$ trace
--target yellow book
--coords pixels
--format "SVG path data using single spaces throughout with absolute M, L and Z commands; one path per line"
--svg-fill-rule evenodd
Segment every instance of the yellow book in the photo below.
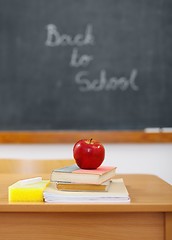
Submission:
M 15 183 L 8 187 L 8 198 L 9 202 L 43 202 L 43 192 L 48 184 L 49 182 L 49 180 L 42 180 L 42 178 L 40 177 L 35 177 L 37 178 L 33 178 L 22 180 L 21 180 Z
M 110 181 L 110 180 L 103 183 L 98 185 L 99 184 L 85 184 L 79 183 L 63 182 L 58 182 L 57 181 L 56 186 L 58 190 L 67 191 L 108 191 L 109 183 L 110 185 Z

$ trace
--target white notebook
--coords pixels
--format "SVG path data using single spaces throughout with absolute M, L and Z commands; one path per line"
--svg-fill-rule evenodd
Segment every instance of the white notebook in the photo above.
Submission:
M 83 192 L 65 191 L 61 191 L 57 189 L 56 184 L 57 183 L 50 183 L 44 191 L 43 193 L 44 199 L 45 202 L 54 203 L 75 203 L 90 202 L 94 203 L 99 202 L 104 203 L 108 202 L 115 203 L 121 203 L 130 202 L 130 199 L 129 194 L 122 178 L 118 179 L 111 179 L 110 185 L 109 186 L 108 191 L 104 192 L 98 192 L 94 191 L 88 192 L 81 191 Z

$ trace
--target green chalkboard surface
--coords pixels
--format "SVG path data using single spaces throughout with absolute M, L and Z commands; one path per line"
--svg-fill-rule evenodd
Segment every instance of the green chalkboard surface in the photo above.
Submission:
M 0 130 L 97 130 L 140 130 L 151 127 L 172 127 L 172 0 L 53 0 L 0 0 Z

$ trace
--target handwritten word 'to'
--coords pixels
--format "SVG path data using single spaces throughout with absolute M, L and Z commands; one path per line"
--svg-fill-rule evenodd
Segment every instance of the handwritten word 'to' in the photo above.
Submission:
M 88 66 L 89 63 L 93 60 L 93 56 L 85 54 L 84 54 L 80 56 L 79 57 L 78 49 L 76 48 L 74 48 L 72 52 L 70 63 L 70 66 L 73 67 L 78 67 L 82 66 L 84 67 Z

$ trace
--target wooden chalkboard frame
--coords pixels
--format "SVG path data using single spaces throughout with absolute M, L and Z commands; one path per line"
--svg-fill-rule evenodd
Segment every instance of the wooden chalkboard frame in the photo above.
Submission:
M 98 130 L 96 131 L 0 131 L 0 143 L 3 144 L 5 143 L 8 144 L 12 143 L 17 144 L 51 144 L 56 143 L 58 144 L 63 143 L 67 144 L 74 143 L 80 139 L 87 138 L 93 138 L 103 143 L 172 143 L 172 132 L 156 132 L 134 131 L 116 131 L 112 130 L 104 131 Z

